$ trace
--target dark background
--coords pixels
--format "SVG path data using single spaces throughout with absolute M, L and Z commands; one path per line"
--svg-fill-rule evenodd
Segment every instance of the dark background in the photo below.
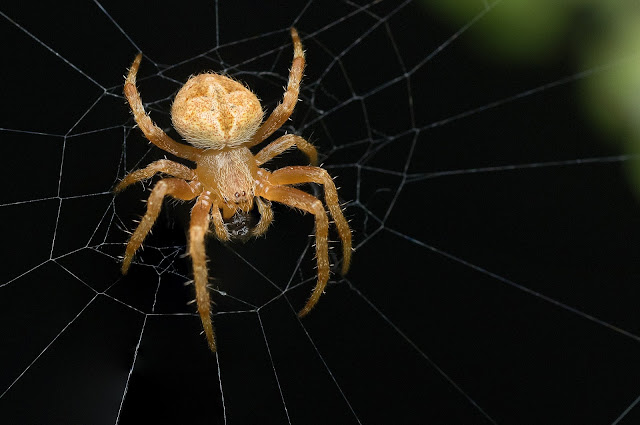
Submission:
M 639 209 L 623 167 L 635 159 L 592 125 L 581 102 L 581 79 L 512 99 L 516 95 L 580 72 L 569 43 L 559 45 L 548 60 L 536 65 L 503 63 L 476 49 L 474 27 L 451 39 L 462 27 L 449 25 L 415 2 L 383 1 L 372 4 L 333 0 L 310 2 L 193 2 L 150 7 L 148 2 L 57 2 L 39 7 L 24 3 L 3 4 L 0 26 L 4 49 L 3 108 L 0 123 L 3 152 L 0 232 L 7 253 L 0 277 L 0 422 L 33 424 L 228 423 L 420 423 L 441 424 L 638 423 L 640 386 Z M 278 205 L 276 220 L 266 237 L 243 244 L 208 243 L 214 300 L 218 355 L 209 353 L 191 299 L 189 259 L 184 257 L 185 223 L 189 206 L 169 202 L 127 277 L 119 274 L 119 259 L 135 220 L 143 213 L 149 186 L 138 185 L 115 198 L 110 190 L 125 173 L 164 156 L 136 130 L 121 93 L 124 73 L 139 49 L 144 53 L 138 87 L 154 121 L 169 131 L 171 98 L 190 74 L 208 69 L 228 73 L 250 85 L 270 111 L 281 98 L 292 54 L 288 28 L 294 24 L 300 31 L 309 61 L 299 105 L 284 131 L 295 132 L 317 144 L 325 167 L 334 175 L 355 235 L 354 265 L 345 279 L 337 275 L 312 313 L 301 321 L 295 316 L 314 284 L 313 219 Z M 270 165 L 271 169 L 305 160 L 299 153 L 289 152 Z

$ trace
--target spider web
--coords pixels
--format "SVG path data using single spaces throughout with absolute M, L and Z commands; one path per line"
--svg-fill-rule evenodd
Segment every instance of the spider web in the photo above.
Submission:
M 2 5 L 4 107 L 0 128 L 4 149 L 1 235 L 7 252 L 0 280 L 0 417 L 3 423 L 443 423 L 637 423 L 640 413 L 639 247 L 640 212 L 621 168 L 639 158 L 610 143 L 589 124 L 578 98 L 581 82 L 626 65 L 610 61 L 579 70 L 562 59 L 538 68 L 505 66 L 473 52 L 474 29 L 508 2 L 481 2 L 462 27 L 451 28 L 414 1 L 326 1 L 296 2 L 202 2 L 151 9 L 142 1 Z M 205 70 L 227 73 L 251 86 L 269 112 L 281 98 L 293 52 L 287 28 L 297 26 L 309 58 L 300 101 L 290 122 L 277 133 L 294 132 L 317 144 L 324 166 L 335 178 L 355 235 L 353 267 L 345 278 L 335 274 L 315 310 L 302 321 L 295 316 L 315 282 L 312 217 L 275 205 L 276 221 L 265 237 L 244 244 L 208 242 L 219 353 L 209 353 L 196 315 L 184 242 L 190 204 L 169 202 L 126 277 L 119 275 L 119 258 L 154 180 L 115 196 L 110 191 L 123 175 L 166 154 L 146 142 L 133 122 L 122 95 L 123 74 L 137 51 L 144 51 L 138 86 L 151 117 L 174 137 L 168 113 L 172 97 L 190 74 Z M 300 154 L 291 150 L 268 165 L 271 169 L 305 162 Z

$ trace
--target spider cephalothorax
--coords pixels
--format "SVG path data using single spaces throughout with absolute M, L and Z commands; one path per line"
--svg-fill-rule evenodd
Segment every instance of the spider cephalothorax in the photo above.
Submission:
M 135 254 L 157 218 L 164 197 L 169 196 L 181 200 L 196 200 L 192 210 L 189 232 L 188 252 L 192 259 L 198 309 L 210 349 L 216 351 L 211 315 L 204 238 L 212 226 L 218 239 L 228 241 L 232 235 L 224 222 L 240 214 L 245 214 L 257 206 L 260 218 L 249 234 L 255 237 L 266 232 L 273 218 L 270 201 L 282 203 L 314 214 L 316 227 L 316 252 L 318 268 L 318 282 L 299 316 L 305 316 L 317 302 L 327 283 L 329 275 L 328 240 L 328 217 L 322 202 L 313 196 L 291 186 L 302 183 L 314 182 L 324 186 L 326 204 L 337 228 L 343 247 L 342 274 L 348 270 L 351 256 L 351 233 L 338 202 L 337 192 L 332 179 L 324 169 L 317 167 L 317 153 L 315 147 L 299 136 L 287 134 L 275 140 L 254 155 L 249 149 L 263 141 L 284 124 L 291 114 L 297 101 L 305 62 L 301 43 L 297 31 L 292 28 L 291 33 L 294 45 L 294 57 L 284 98 L 263 123 L 263 110 L 257 97 L 242 84 L 228 77 L 213 73 L 200 74 L 190 78 L 176 95 L 171 112 L 173 125 L 181 136 L 192 145 L 177 143 L 154 124 L 145 111 L 135 83 L 142 55 L 137 55 L 128 73 L 124 89 L 136 122 L 149 141 L 164 150 L 196 164 L 196 169 L 166 159 L 153 162 L 145 168 L 129 173 L 115 188 L 116 193 L 134 183 L 161 173 L 171 176 L 157 181 L 148 200 L 146 213 L 128 242 L 121 271 L 126 274 Z M 290 166 L 271 172 L 259 167 L 294 145 L 308 156 L 312 166 Z

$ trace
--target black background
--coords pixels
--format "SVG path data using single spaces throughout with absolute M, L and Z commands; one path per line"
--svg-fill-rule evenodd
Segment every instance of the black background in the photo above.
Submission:
M 510 97 L 579 72 L 568 42 L 560 47 L 543 65 L 507 65 L 476 49 L 473 26 L 430 59 L 431 54 L 461 28 L 443 23 L 418 4 L 384 1 L 369 5 L 334 0 L 311 2 L 195 2 L 155 6 L 147 2 L 59 2 L 37 6 L 21 2 L 2 6 L 3 108 L 0 124 L 3 144 L 1 225 L 6 255 L 0 279 L 0 422 L 33 424 L 226 423 L 422 423 L 441 424 L 612 423 L 631 407 L 620 423 L 637 423 L 640 369 L 639 208 L 622 168 L 629 160 L 608 159 L 626 153 L 591 125 L 581 101 L 581 79 L 509 101 Z M 171 98 L 190 74 L 209 69 L 228 73 L 249 84 L 270 111 L 280 99 L 292 53 L 287 29 L 294 24 L 301 33 L 308 60 L 301 101 L 284 131 L 295 132 L 317 144 L 324 164 L 335 178 L 354 231 L 355 250 L 352 268 L 345 279 L 336 276 L 312 314 L 300 322 L 295 315 L 315 281 L 311 217 L 276 206 L 276 222 L 265 237 L 245 244 L 208 243 L 212 284 L 225 294 L 214 293 L 218 356 L 208 352 L 191 300 L 189 261 L 184 255 L 186 206 L 169 203 L 128 276 L 120 277 L 118 260 L 135 219 L 143 213 L 148 187 L 137 186 L 114 198 L 110 191 L 123 174 L 165 155 L 145 142 L 133 123 L 121 93 L 124 73 L 138 50 L 145 54 L 139 76 L 139 89 L 154 120 L 169 131 Z M 303 162 L 302 156 L 290 151 L 269 167 Z

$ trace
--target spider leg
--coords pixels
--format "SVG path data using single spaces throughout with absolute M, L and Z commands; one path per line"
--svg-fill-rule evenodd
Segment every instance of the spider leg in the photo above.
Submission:
M 127 77 L 125 81 L 124 90 L 125 95 L 129 103 L 136 122 L 148 140 L 160 148 L 176 156 L 193 161 L 197 160 L 202 149 L 176 142 L 154 123 L 146 113 L 139 93 L 136 87 L 136 78 L 142 57 L 142 53 L 139 53 L 132 64 Z
M 281 103 L 274 109 L 269 117 L 263 123 L 252 138 L 248 146 L 253 146 L 263 141 L 281 127 L 291 115 L 298 100 L 300 85 L 305 65 L 304 51 L 298 34 L 295 28 L 291 28 L 290 32 L 293 41 L 294 49 L 294 57 L 290 71 L 288 85 Z
M 306 154 L 309 159 L 310 164 L 316 166 L 318 161 L 317 156 L 318 156 L 316 148 L 310 143 L 301 137 L 293 134 L 287 134 L 272 142 L 259 151 L 255 156 L 258 167 L 269 161 L 294 145 L 301 151 Z
M 260 216 L 260 219 L 258 223 L 252 230 L 252 235 L 255 237 L 259 236 L 265 233 L 268 229 L 273 220 L 273 213 L 270 202 L 264 202 L 260 197 L 256 197 L 255 201 L 257 205 Z
M 333 218 L 340 237 L 342 242 L 343 252 L 343 260 L 341 274 L 346 274 L 349 269 L 352 249 L 352 243 L 351 232 L 348 223 L 343 214 L 339 202 L 336 188 L 334 183 L 327 171 L 319 167 L 303 166 L 294 166 L 275 170 L 269 177 L 269 182 L 278 185 L 287 185 L 311 182 L 324 185 L 325 200 L 330 213 Z
M 210 348 L 212 352 L 216 352 L 216 347 L 213 327 L 211 319 L 211 304 L 208 287 L 208 274 L 204 238 L 209 229 L 210 213 L 212 206 L 211 200 L 208 196 L 204 195 L 199 197 L 191 212 L 191 222 L 189 232 L 190 236 L 189 241 L 189 254 L 192 260 L 195 287 L 198 310 L 207 340 Z
M 123 274 L 127 273 L 135 253 L 139 248 L 152 227 L 159 214 L 162 204 L 163 198 L 168 195 L 181 200 L 190 200 L 194 198 L 198 195 L 199 185 L 197 182 L 188 183 L 183 180 L 175 178 L 168 178 L 158 181 L 147 201 L 147 211 L 130 239 L 127 245 L 121 270 Z
M 318 271 L 318 278 L 317 283 L 303 309 L 299 312 L 298 316 L 303 318 L 315 306 L 323 292 L 329 278 L 328 237 L 328 218 L 323 205 L 321 201 L 309 194 L 298 189 L 286 186 L 270 185 L 258 186 L 259 191 L 258 195 L 264 198 L 297 208 L 311 213 L 315 215 L 316 252 Z
M 227 229 L 224 224 L 223 217 L 220 210 L 219 203 L 214 205 L 211 211 L 211 218 L 213 222 L 217 238 L 221 241 L 225 241 L 225 242 L 230 240 L 230 235 Z
M 185 180 L 193 180 L 196 176 L 195 171 L 179 163 L 164 159 L 152 163 L 143 169 L 139 169 L 130 173 L 121 180 L 114 190 L 117 193 L 121 191 L 130 185 L 139 181 L 147 179 L 158 173 L 162 173 Z

